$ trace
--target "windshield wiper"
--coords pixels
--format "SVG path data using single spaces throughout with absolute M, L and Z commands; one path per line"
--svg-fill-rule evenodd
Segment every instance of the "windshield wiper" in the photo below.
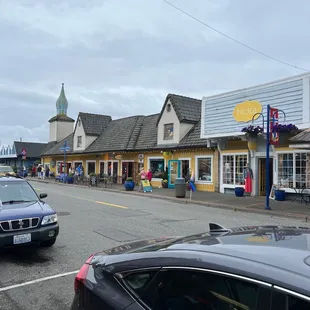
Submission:
M 37 200 L 10 200 L 8 201 L 2 201 L 2 204 L 7 204 L 22 203 L 33 202 Z

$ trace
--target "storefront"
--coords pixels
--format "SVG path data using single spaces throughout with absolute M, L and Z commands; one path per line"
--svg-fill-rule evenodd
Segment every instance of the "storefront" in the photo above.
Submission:
M 253 186 L 252 195 L 266 195 L 266 180 L 270 178 L 270 186 L 274 185 L 285 187 L 289 193 L 293 188 L 308 182 L 308 165 L 310 155 L 307 150 L 301 150 L 289 148 L 289 139 L 293 134 L 293 130 L 289 131 L 291 127 L 300 129 L 309 127 L 310 121 L 310 74 L 305 74 L 265 84 L 209 97 L 202 98 L 202 121 L 201 138 L 207 139 L 212 143 L 216 143 L 220 154 L 219 170 L 220 174 L 220 193 L 233 193 L 235 186 L 244 186 L 244 179 L 243 172 L 248 162 L 253 174 Z M 266 116 L 268 105 L 278 110 L 277 114 L 273 114 L 275 120 L 273 128 L 277 128 L 277 134 L 280 141 L 275 145 L 270 147 L 270 175 L 266 176 L 266 131 L 267 127 Z

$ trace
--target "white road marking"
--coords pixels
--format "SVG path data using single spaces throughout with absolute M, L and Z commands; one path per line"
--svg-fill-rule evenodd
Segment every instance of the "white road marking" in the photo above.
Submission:
M 22 283 L 9 286 L 0 288 L 0 292 L 3 292 L 17 288 L 18 288 L 30 285 L 35 284 L 46 281 L 54 279 L 71 275 L 76 274 L 80 271 L 78 269 L 77 271 L 73 271 L 56 275 L 52 276 L 50 276 L 34 280 Z

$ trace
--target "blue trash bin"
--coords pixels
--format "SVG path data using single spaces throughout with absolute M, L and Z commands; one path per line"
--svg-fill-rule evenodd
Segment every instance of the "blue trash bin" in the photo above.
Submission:
M 285 190 L 275 190 L 275 200 L 280 201 L 285 201 Z

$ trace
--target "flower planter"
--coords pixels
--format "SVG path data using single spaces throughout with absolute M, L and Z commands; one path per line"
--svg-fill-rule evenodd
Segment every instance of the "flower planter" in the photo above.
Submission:
M 133 181 L 125 181 L 124 186 L 125 190 L 128 191 L 133 191 L 135 187 L 135 182 Z
M 162 187 L 164 188 L 168 188 L 168 182 L 162 182 Z
M 235 196 L 238 197 L 244 197 L 244 191 L 245 191 L 243 187 L 235 187 Z
M 285 190 L 281 190 L 277 189 L 279 190 L 275 190 L 275 200 L 280 201 L 285 201 Z
M 257 134 L 255 133 L 247 133 L 246 136 L 248 143 L 248 149 L 252 151 L 255 151 L 257 148 Z

